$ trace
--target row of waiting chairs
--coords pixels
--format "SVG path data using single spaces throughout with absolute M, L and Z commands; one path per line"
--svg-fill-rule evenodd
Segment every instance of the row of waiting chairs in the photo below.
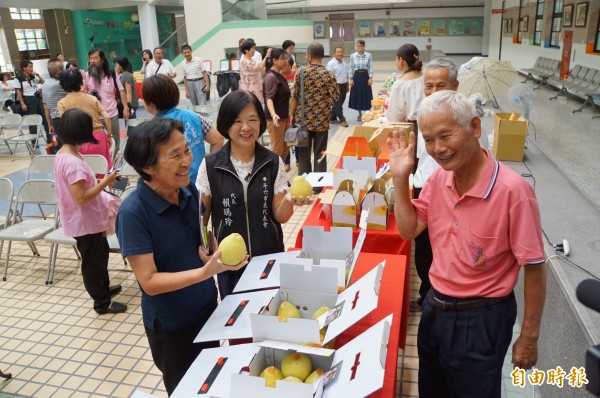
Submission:
M 600 70 L 579 65 L 575 65 L 567 79 L 563 80 L 559 80 L 558 78 L 552 80 L 551 84 L 559 88 L 558 93 L 549 99 L 551 100 L 557 98 L 560 94 L 565 95 L 569 92 L 576 95 L 582 96 L 586 99 L 580 108 L 573 110 L 573 113 L 577 112 L 581 112 L 586 105 L 594 105 L 594 96 L 600 96 Z
M 4 142 L 12 156 L 12 161 L 14 161 L 17 148 L 19 144 L 24 144 L 28 151 L 31 157 L 35 157 L 35 149 L 38 145 L 40 139 L 46 141 L 41 115 L 28 115 L 22 116 L 18 114 L 6 114 L 0 118 L 0 141 Z M 29 134 L 29 126 L 37 126 L 37 134 Z M 14 148 L 11 149 L 10 144 L 14 143 Z
M 560 73 L 560 68 L 561 64 L 560 61 L 543 57 L 538 57 L 533 67 L 524 69 L 522 70 L 527 73 L 527 78 L 521 83 L 526 83 L 530 79 L 535 80 L 535 76 L 537 76 L 539 80 L 539 85 L 532 90 L 535 90 L 539 88 L 544 85 L 547 85 L 548 81 L 551 77 L 555 76 Z
M 78 259 L 81 259 L 76 248 L 76 242 L 74 238 L 64 236 L 60 224 L 52 172 L 55 155 L 40 155 L 33 159 L 28 169 L 26 182 L 19 189 L 15 197 L 12 182 L 6 178 L 0 179 L 0 200 L 7 202 L 7 212 L 0 217 L 0 256 L 5 241 L 7 241 L 7 251 L 5 260 L 3 280 L 6 281 L 10 259 L 11 241 L 27 242 L 34 256 L 40 256 L 34 242 L 44 239 L 51 244 L 46 284 L 52 284 L 58 245 L 63 244 L 73 246 Z M 83 155 L 86 161 L 96 174 L 105 174 L 109 163 L 102 155 Z M 25 206 L 37 207 L 41 216 L 35 217 L 25 217 Z M 120 249 L 117 239 L 111 236 L 109 240 L 110 251 L 114 253 L 120 253 Z M 44 211 L 43 207 L 50 207 L 54 212 L 54 217 L 50 218 Z M 124 197 L 135 188 L 130 188 L 123 191 L 120 196 Z M 41 176 L 46 178 L 35 178 Z
M 600 96 L 600 70 L 579 65 L 575 65 L 566 79 L 560 81 L 560 61 L 539 57 L 532 68 L 522 69 L 528 74 L 524 84 L 531 76 L 532 80 L 536 76 L 540 79 L 540 83 L 534 90 L 545 84 L 546 85 L 558 88 L 558 93 L 550 98 L 551 101 L 561 95 L 565 95 L 569 93 L 585 98 L 584 103 L 572 113 L 581 112 L 586 105 L 596 105 L 593 98 Z

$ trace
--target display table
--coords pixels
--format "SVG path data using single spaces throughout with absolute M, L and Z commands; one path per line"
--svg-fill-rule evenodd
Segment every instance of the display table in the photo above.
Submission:
M 339 348 L 390 314 L 394 314 L 393 321 L 388 342 L 384 381 L 383 388 L 370 395 L 370 398 L 387 398 L 395 396 L 398 352 L 398 348 L 405 348 L 408 320 L 409 302 L 408 257 L 401 255 L 380 254 L 361 252 L 356 263 L 351 280 L 354 281 L 361 277 L 382 261 L 386 259 L 386 265 L 383 272 L 380 287 L 378 306 L 375 310 L 337 337 L 335 341 L 335 349 Z
M 411 251 L 411 241 L 406 241 L 401 238 L 397 229 L 393 212 L 388 217 L 387 229 L 385 231 L 381 230 L 367 230 L 367 234 L 361 251 L 369 253 L 383 253 L 399 255 L 403 255 L 409 258 Z M 305 220 L 303 226 L 323 226 L 327 231 L 331 226 L 331 221 L 324 218 L 319 217 L 321 210 L 321 204 L 319 199 L 317 199 Z M 295 247 L 302 248 L 303 229 L 300 229 L 296 240 Z M 356 242 L 360 230 L 356 227 L 353 231 L 353 246 Z

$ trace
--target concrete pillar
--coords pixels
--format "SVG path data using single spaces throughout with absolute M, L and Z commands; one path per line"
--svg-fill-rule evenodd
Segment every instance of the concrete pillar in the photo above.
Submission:
M 183 0 L 184 6 L 188 41 L 192 44 L 222 22 L 222 11 L 221 0 L 205 0 L 201 1 L 195 0 Z
M 140 31 L 142 47 L 144 49 L 149 49 L 152 50 L 160 45 L 158 33 L 156 12 L 154 4 L 144 3 L 137 6 L 140 25 Z

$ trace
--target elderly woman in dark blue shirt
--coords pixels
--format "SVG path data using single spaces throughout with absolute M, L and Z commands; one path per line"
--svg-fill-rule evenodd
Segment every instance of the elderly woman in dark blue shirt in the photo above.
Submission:
M 200 243 L 200 217 L 198 192 L 194 184 L 190 183 L 189 172 L 193 158 L 184 135 L 181 123 L 172 119 L 155 119 L 139 126 L 131 132 L 124 154 L 125 159 L 141 176 L 136 189 L 122 204 L 117 217 L 117 233 L 123 256 L 127 258 L 142 290 L 142 311 L 144 324 L 155 364 L 161 370 L 167 393 L 171 394 L 189 367 L 203 348 L 218 346 L 218 342 L 193 344 L 194 339 L 217 305 L 217 291 L 213 276 L 221 272 L 239 269 L 246 264 L 247 260 L 234 267 L 224 265 L 220 260 L 220 254 L 214 241 L 215 254 L 209 258 Z

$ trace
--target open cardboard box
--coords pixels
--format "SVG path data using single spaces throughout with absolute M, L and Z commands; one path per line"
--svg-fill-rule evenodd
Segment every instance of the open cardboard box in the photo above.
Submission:
M 528 129 L 528 121 L 523 118 L 521 114 L 501 113 L 496 113 L 494 119 L 494 127 L 493 154 L 496 159 L 508 161 L 517 161 L 519 162 L 523 160 L 526 137 Z
M 336 351 L 275 341 L 264 341 L 258 344 L 247 344 L 221 347 L 203 350 L 191 366 L 173 393 L 172 398 L 185 398 L 198 395 L 215 398 L 340 398 L 363 398 L 383 387 L 389 335 L 394 314 L 391 314 Z M 313 364 L 313 370 L 320 367 L 327 373 L 311 385 L 307 384 L 277 381 L 275 388 L 265 387 L 265 381 L 258 375 L 268 366 L 281 367 L 281 362 L 285 356 L 297 352 L 304 353 L 310 357 Z
M 380 282 L 385 262 L 382 262 L 361 278 L 337 295 L 337 277 L 335 270 L 320 266 L 308 267 L 295 264 L 286 265 L 282 270 L 282 285 L 279 291 L 279 295 L 275 295 L 262 314 L 250 314 L 253 341 L 270 340 L 283 341 L 300 344 L 326 345 L 344 331 L 377 308 L 378 303 Z M 303 318 L 290 318 L 285 322 L 280 321 L 277 316 L 277 311 L 283 301 L 288 301 L 297 307 Z M 323 306 L 329 307 L 329 311 L 322 315 L 317 320 L 312 319 L 313 314 Z M 324 327 L 328 327 L 325 335 L 321 337 L 320 333 Z
M 301 258 L 309 258 L 313 259 L 315 264 L 321 264 L 321 260 L 344 260 L 345 264 L 345 268 L 344 273 L 348 273 L 346 280 L 346 286 L 348 285 L 347 281 L 349 281 L 366 236 L 366 231 L 362 228 L 355 244 L 352 248 L 352 243 L 353 229 L 346 227 L 331 227 L 329 231 L 325 231 L 324 226 L 304 226 L 303 230 L 302 249 L 299 256 Z M 341 271 L 338 269 L 338 282 L 339 276 Z
M 250 321 L 250 314 L 262 312 L 267 305 L 279 292 L 275 289 L 266 290 L 233 294 L 226 296 L 216 308 L 202 328 L 194 340 L 195 343 L 201 342 L 216 341 L 228 339 L 243 339 L 252 337 Z

